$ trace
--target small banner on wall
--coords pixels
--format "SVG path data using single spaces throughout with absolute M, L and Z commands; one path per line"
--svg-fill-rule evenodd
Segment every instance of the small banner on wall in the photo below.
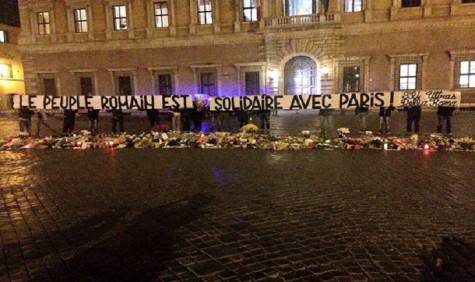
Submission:
M 186 109 L 192 109 L 194 105 L 193 100 L 206 100 L 198 104 L 209 105 L 210 111 L 234 111 L 287 110 L 351 109 L 359 107 L 375 108 L 392 106 L 397 107 L 412 107 L 416 106 L 427 107 L 460 107 L 461 99 L 461 93 L 452 91 L 436 90 L 421 91 L 417 90 L 410 91 L 355 93 L 325 94 L 311 95 L 271 95 L 249 96 L 225 96 L 204 98 L 200 95 L 194 99 L 192 95 L 158 96 L 35 96 L 13 95 L 13 108 L 18 109 L 22 107 L 27 107 L 31 109 L 62 110 L 70 109 L 75 110 L 87 109 L 110 110 L 120 109 L 126 110 L 171 109 L 175 110 Z

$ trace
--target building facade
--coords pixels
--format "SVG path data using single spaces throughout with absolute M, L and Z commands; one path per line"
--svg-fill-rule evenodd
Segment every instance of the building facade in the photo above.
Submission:
M 8 94 L 24 94 L 25 90 L 23 78 L 23 70 L 21 56 L 18 46 L 18 37 L 20 32 L 18 16 L 18 8 L 14 2 L 6 1 L 1 1 L 0 4 L 0 110 L 8 108 Z
M 462 91 L 462 103 L 475 103 L 475 1 L 470 0 L 31 0 L 19 0 L 19 6 L 22 30 L 19 41 L 22 53 L 27 95 L 112 95 L 205 94 L 215 96 L 269 94 L 306 94 L 417 89 L 450 89 Z

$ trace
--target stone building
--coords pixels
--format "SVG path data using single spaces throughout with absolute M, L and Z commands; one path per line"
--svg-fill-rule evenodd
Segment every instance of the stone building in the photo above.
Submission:
M 4 1 L 0 1 L 0 109 L 4 109 L 7 108 L 8 104 L 7 94 L 14 94 L 12 93 L 24 94 L 25 92 L 23 77 L 23 71 L 20 50 L 19 52 L 17 43 L 20 32 L 18 14 L 18 8 L 14 2 Z
M 304 94 L 411 89 L 458 89 L 463 92 L 463 103 L 475 103 L 475 42 L 475 0 L 19 0 L 22 29 L 20 39 L 27 94 L 72 95 L 84 94 L 101 95 L 123 95 L 182 94 L 200 93 L 212 95 L 290 94 Z

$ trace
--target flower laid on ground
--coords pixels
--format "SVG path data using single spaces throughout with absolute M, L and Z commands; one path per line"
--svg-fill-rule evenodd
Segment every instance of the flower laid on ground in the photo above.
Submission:
M 24 136 L 15 136 L 0 140 L 0 150 L 43 149 L 84 149 L 107 148 L 121 149 L 130 148 L 149 148 L 153 149 L 164 148 L 201 148 L 205 149 L 222 148 L 256 149 L 282 151 L 287 150 L 302 150 L 321 149 L 325 150 L 344 149 L 352 150 L 365 149 L 394 150 L 432 150 L 455 151 L 475 151 L 475 141 L 472 137 L 456 138 L 448 137 L 438 134 L 433 134 L 423 137 L 416 135 L 405 137 L 364 135 L 349 137 L 349 131 L 341 130 L 338 138 L 325 140 L 305 129 L 299 136 L 277 136 L 250 131 L 244 131 L 236 133 L 224 132 L 207 133 L 175 132 L 152 132 L 139 134 L 103 135 L 94 136 L 85 130 L 76 135 L 61 137 L 31 138 Z

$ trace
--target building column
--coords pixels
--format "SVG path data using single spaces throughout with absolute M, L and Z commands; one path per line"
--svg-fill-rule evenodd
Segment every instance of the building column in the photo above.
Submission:
M 219 4 L 220 0 L 213 0 L 212 4 L 213 14 L 213 24 L 214 32 L 216 33 L 220 32 L 220 11 Z
M 189 30 L 190 34 L 195 34 L 196 32 L 197 19 L 196 0 L 189 0 L 190 8 L 190 23 Z
M 241 26 L 241 0 L 234 0 L 235 17 L 234 24 L 234 32 L 240 32 Z
M 170 8 L 170 22 L 169 31 L 171 36 L 175 36 L 176 34 L 176 13 L 175 4 L 175 0 L 169 0 Z

